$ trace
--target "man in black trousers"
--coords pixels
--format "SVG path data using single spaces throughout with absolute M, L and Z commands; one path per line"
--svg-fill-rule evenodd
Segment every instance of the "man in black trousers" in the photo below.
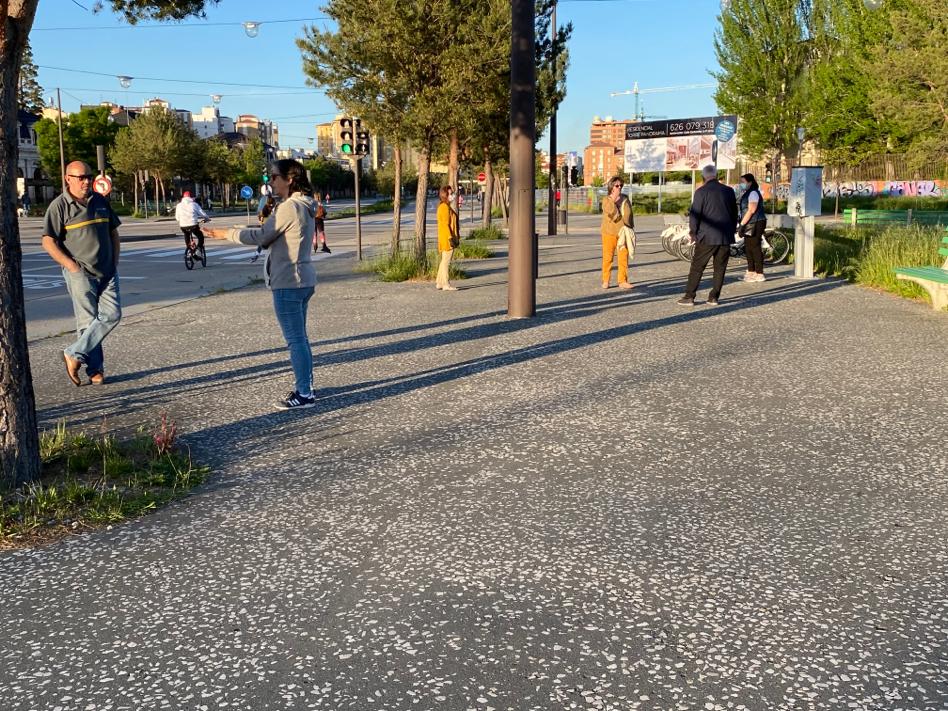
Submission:
M 683 306 L 694 306 L 696 293 L 703 273 L 709 261 L 713 260 L 713 284 L 706 303 L 710 305 L 718 305 L 730 252 L 730 245 L 735 242 L 735 232 L 739 217 L 735 192 L 731 187 L 721 184 L 717 178 L 717 170 L 712 164 L 701 169 L 705 184 L 696 191 L 690 210 L 690 237 L 696 244 L 692 260 L 685 295 L 676 302 Z

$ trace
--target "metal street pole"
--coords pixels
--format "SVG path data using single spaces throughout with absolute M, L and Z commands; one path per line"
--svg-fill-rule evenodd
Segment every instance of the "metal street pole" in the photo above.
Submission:
M 65 171 L 64 148 L 63 139 L 61 102 L 60 89 L 57 87 L 57 118 L 58 132 L 59 148 L 61 168 L 61 183 L 62 189 L 64 192 L 66 188 L 65 179 Z
M 556 106 L 554 105 L 550 121 L 550 148 L 548 204 L 548 235 L 557 235 L 557 228 L 555 196 L 557 180 L 556 155 L 557 149 L 556 141 L 557 127 L 557 115 Z M 552 61 L 554 76 L 554 88 L 556 79 L 556 2 L 554 2 L 552 8 L 551 30 L 552 52 Z
M 512 35 L 511 54 L 510 183 L 510 220 L 509 243 L 508 316 L 514 318 L 527 318 L 535 316 L 536 297 L 533 267 L 535 248 L 535 158 L 534 154 L 535 134 L 535 0 L 511 0 Z
M 357 250 L 357 259 L 361 262 L 363 258 L 362 247 L 361 217 L 360 210 L 360 181 L 359 177 L 361 162 L 361 157 L 354 157 L 352 164 L 354 175 L 355 197 L 355 217 Z

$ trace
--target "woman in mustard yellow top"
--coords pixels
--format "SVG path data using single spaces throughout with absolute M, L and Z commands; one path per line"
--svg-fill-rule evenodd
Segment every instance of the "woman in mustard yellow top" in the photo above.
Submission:
M 437 289 L 447 291 L 455 291 L 458 289 L 449 283 L 449 274 L 450 264 L 454 248 L 460 241 L 458 216 L 451 206 L 453 192 L 451 186 L 442 186 L 439 191 L 440 204 L 437 209 L 438 241 L 438 248 L 441 256 L 436 285 Z
M 602 217 L 601 228 L 603 253 L 602 264 L 602 288 L 609 289 L 612 266 L 617 250 L 620 230 L 624 227 L 634 228 L 632 206 L 628 198 L 622 194 L 623 180 L 617 176 L 610 179 L 607 184 L 608 194 L 602 201 Z M 631 290 L 632 285 L 628 280 L 629 249 L 623 244 L 618 250 L 618 287 Z

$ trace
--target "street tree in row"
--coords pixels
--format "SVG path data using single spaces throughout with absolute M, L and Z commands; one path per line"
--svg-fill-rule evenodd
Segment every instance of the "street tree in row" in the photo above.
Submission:
M 813 0 L 732 0 L 722 7 L 719 27 L 714 39 L 714 48 L 720 70 L 712 73 L 719 82 L 714 98 L 721 111 L 740 115 L 741 147 L 750 154 L 771 156 L 774 163 L 774 180 L 778 181 L 781 158 L 792 154 L 799 147 L 795 129 L 803 125 L 806 109 L 807 70 L 811 61 L 811 39 L 813 35 Z
M 136 184 L 145 185 L 145 173 L 154 183 L 155 200 L 166 198 L 166 182 L 175 175 L 182 174 L 187 167 L 188 160 L 197 149 L 197 135 L 182 123 L 174 113 L 162 107 L 153 107 L 145 111 L 127 127 L 120 129 L 110 156 L 112 164 L 118 172 L 136 177 Z
M 111 150 L 120 127 L 109 120 L 109 111 L 107 107 L 94 107 L 81 110 L 68 116 L 62 116 L 63 146 L 65 161 L 82 160 L 93 167 L 97 165 L 96 145 L 102 145 Z M 61 187 L 60 152 L 57 120 L 44 118 L 34 124 L 34 129 L 37 135 L 37 149 L 43 171 L 57 187 Z
M 19 76 L 24 53 L 35 16 L 39 0 L 3 0 L 0 4 L 0 146 L 0 305 L 0 450 L 0 484 L 12 484 L 35 479 L 40 471 L 39 443 L 32 376 L 29 361 L 22 277 L 22 255 L 16 210 L 17 196 L 16 170 L 19 144 L 17 120 Z M 163 20 L 180 19 L 202 13 L 206 5 L 216 4 L 217 0 L 110 0 L 113 8 L 123 13 L 129 22 L 145 19 Z

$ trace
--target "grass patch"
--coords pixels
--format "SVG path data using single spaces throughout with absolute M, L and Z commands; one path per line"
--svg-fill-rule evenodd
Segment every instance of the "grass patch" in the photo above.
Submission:
M 870 238 L 861 254 L 855 273 L 855 282 L 878 288 L 909 298 L 923 298 L 930 300 L 928 293 L 919 285 L 913 282 L 898 280 L 893 271 L 894 267 L 907 266 L 923 266 L 940 265 L 943 261 L 938 254 L 938 247 L 944 231 L 938 228 L 927 228 L 919 226 L 910 227 L 887 227 Z
M 380 281 L 389 282 L 422 281 L 436 281 L 440 255 L 437 251 L 428 251 L 426 264 L 415 258 L 413 250 L 400 251 L 394 255 L 386 254 L 365 262 L 357 266 L 357 271 L 375 274 Z M 450 279 L 463 279 L 467 277 L 467 273 L 452 260 L 449 276 Z
M 455 248 L 452 259 L 483 259 L 493 257 L 493 251 L 480 241 L 462 241 L 459 246 Z
M 386 212 L 393 210 L 394 206 L 393 200 L 390 199 L 386 200 L 381 200 L 374 203 L 360 206 L 360 215 L 374 214 Z M 328 221 L 338 219 L 353 217 L 355 216 L 355 209 L 354 208 L 345 208 L 331 211 L 327 209 L 327 214 L 325 218 Z
M 194 465 L 189 453 L 176 446 L 177 431 L 174 423 L 163 416 L 158 426 L 151 433 L 141 429 L 133 439 L 120 441 L 107 432 L 93 434 L 69 431 L 62 422 L 51 432 L 43 432 L 40 437 L 41 473 L 39 480 L 12 489 L 0 490 L 0 548 L 14 548 L 48 543 L 69 535 L 93 530 L 138 517 L 183 496 L 207 478 L 208 468 Z
M 506 239 L 506 236 L 500 228 L 493 225 L 489 226 L 490 227 L 472 229 L 465 239 L 472 240 L 477 240 L 481 241 Z
M 814 248 L 814 271 L 821 276 L 842 277 L 852 282 L 887 291 L 907 298 L 930 300 L 927 292 L 918 284 L 897 279 L 893 270 L 897 267 L 940 265 L 943 261 L 937 252 L 944 232 L 941 228 L 924 226 L 850 227 L 829 227 L 817 225 Z M 786 231 L 792 240 L 792 231 Z

